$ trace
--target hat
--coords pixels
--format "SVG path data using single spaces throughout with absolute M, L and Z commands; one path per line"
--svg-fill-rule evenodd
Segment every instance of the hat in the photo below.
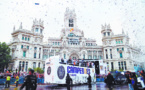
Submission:
M 32 72 L 30 73 L 34 73 L 34 70 L 32 69 L 28 70 Z

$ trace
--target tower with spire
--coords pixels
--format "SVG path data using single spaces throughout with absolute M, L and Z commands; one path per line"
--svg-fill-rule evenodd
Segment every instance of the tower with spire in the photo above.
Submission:
M 66 8 L 66 10 L 64 16 L 64 26 L 67 28 L 75 28 L 77 26 L 76 23 L 76 14 L 74 9 L 72 9 Z
M 43 22 L 40 18 L 39 20 L 35 19 L 33 22 L 32 28 L 32 32 L 36 33 L 43 34 L 44 26 L 43 27 Z
M 110 24 L 106 25 L 107 24 L 103 25 L 102 24 L 102 28 L 101 32 L 103 37 L 109 37 L 113 34 L 111 28 L 110 29 Z

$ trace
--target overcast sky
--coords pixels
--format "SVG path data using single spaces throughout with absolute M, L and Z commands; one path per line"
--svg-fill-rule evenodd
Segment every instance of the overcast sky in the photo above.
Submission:
M 145 40 L 144 42 L 145 36 L 145 0 L 0 0 L 0 42 L 10 42 L 11 38 L 11 34 L 13 30 L 13 28 L 14 24 L 17 30 L 20 26 L 20 22 L 22 22 L 23 26 L 24 29 L 31 30 L 32 23 L 35 18 L 40 19 L 41 18 L 44 22 L 44 41 L 45 41 L 50 37 L 58 37 L 60 36 L 60 32 L 64 25 L 64 13 L 67 7 L 74 8 L 77 16 L 77 24 L 79 28 L 79 29 L 83 30 L 86 38 L 92 38 L 96 39 L 98 45 L 102 45 L 101 38 L 102 40 L 101 31 L 101 25 L 106 23 L 111 25 L 112 31 L 113 29 L 114 34 L 118 34 L 122 33 L 122 28 L 126 34 L 127 30 L 130 38 L 130 43 L 133 44 L 133 42 L 138 46 L 145 46 Z M 35 3 L 39 3 L 39 5 L 35 5 Z

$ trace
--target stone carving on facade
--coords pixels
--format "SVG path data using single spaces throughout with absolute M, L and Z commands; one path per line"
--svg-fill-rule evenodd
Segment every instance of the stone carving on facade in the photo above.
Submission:
M 82 37 L 84 37 L 84 32 L 82 30 Z

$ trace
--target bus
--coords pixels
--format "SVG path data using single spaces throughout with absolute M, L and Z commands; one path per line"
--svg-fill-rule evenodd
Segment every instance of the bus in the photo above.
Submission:
M 51 57 L 47 59 L 46 58 L 45 65 L 44 79 L 44 83 L 49 84 L 57 84 L 61 85 L 66 84 L 66 77 L 68 72 L 72 80 L 72 84 L 86 84 L 87 82 L 88 74 L 90 74 L 92 82 L 93 83 L 97 82 L 96 81 L 96 79 L 95 66 L 89 67 L 85 67 L 78 65 L 79 66 L 74 65 L 70 64 L 72 65 L 68 64 L 59 62 L 60 61 L 60 57 L 58 56 L 53 56 Z

